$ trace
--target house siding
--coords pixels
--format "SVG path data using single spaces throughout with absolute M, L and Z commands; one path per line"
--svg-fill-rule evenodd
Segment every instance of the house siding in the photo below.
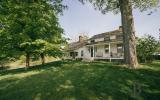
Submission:
M 85 46 L 83 46 L 83 47 L 76 50 L 74 51 L 77 52 L 78 52 L 78 56 L 75 58 L 89 58 L 90 56 L 90 52 L 89 52 L 87 47 Z M 81 53 L 82 49 L 84 53 L 83 52 L 83 56 L 81 56 Z

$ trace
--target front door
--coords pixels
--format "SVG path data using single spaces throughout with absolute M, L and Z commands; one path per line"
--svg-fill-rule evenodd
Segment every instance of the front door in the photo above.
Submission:
M 93 51 L 93 47 L 91 47 L 91 56 L 92 58 L 94 54 Z

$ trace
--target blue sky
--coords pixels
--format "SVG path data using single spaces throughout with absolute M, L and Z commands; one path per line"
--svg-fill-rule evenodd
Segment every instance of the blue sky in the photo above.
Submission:
M 60 16 L 60 23 L 63 28 L 65 32 L 65 36 L 70 38 L 72 42 L 77 40 L 79 35 L 87 35 L 90 37 L 96 34 L 97 34 L 114 30 L 118 28 L 121 24 L 121 18 L 120 14 L 115 15 L 112 13 L 108 13 L 104 15 L 99 11 L 94 9 L 91 4 L 87 4 L 83 5 L 77 0 L 64 0 L 64 4 L 68 5 L 68 10 L 65 10 L 63 16 Z M 159 33 L 160 23 L 160 10 L 159 10 L 151 15 L 146 15 L 150 12 L 149 11 L 145 12 L 139 12 L 138 10 L 134 10 L 133 13 L 135 22 L 136 36 L 140 37 L 144 35 L 145 34 L 150 34 L 153 36 L 158 37 L 160 32 Z

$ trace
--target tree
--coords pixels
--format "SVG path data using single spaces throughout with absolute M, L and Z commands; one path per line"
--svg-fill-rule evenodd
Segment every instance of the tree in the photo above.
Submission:
M 63 9 L 67 6 L 62 5 L 61 0 L 29 0 L 25 1 L 21 0 L 8 0 L 10 1 L 5 0 L 0 2 L 0 14 L 0 23 L 5 26 L 6 26 L 3 31 L 3 33 L 7 33 L 11 37 L 10 40 L 13 41 L 14 39 L 18 42 L 15 42 L 15 45 L 9 44 L 14 48 L 19 49 L 19 51 L 21 51 L 25 53 L 26 57 L 26 66 L 29 66 L 29 62 L 30 56 L 31 54 L 36 52 L 38 50 L 36 49 L 42 50 L 40 56 L 41 54 L 42 61 L 44 64 L 44 57 L 43 50 L 41 46 L 40 47 L 37 45 L 41 45 L 44 43 L 40 43 L 38 42 L 40 39 L 52 44 L 57 44 L 61 42 L 62 38 L 63 29 L 60 26 L 58 22 L 58 18 L 57 15 L 62 13 Z M 48 46 L 49 45 L 45 45 L 44 47 Z M 2 32 L 0 32 L 1 33 L 2 35 Z
M 30 63 L 29 61 L 30 59 L 31 54 L 33 54 L 40 55 L 42 63 L 43 64 L 45 64 L 45 55 L 47 55 L 55 57 L 60 57 L 63 53 L 60 49 L 60 44 L 53 44 L 41 39 L 38 39 L 33 42 L 26 42 L 21 44 L 20 47 L 22 51 L 25 51 L 26 57 L 26 67 L 29 67 Z
M 156 7 L 159 1 L 160 0 L 79 0 L 80 2 L 85 3 L 87 1 L 88 1 L 93 4 L 95 8 L 97 8 L 104 14 L 111 11 L 115 13 L 121 12 L 122 30 L 123 30 L 124 38 L 124 56 L 125 62 L 127 65 L 128 63 L 131 68 L 137 68 L 138 66 L 137 58 L 136 53 L 135 31 L 134 26 L 134 20 L 132 12 L 132 8 L 138 8 L 142 11 L 146 10 L 147 8 Z
M 5 67 L 5 64 L 11 61 L 12 61 L 16 60 L 19 56 L 19 54 L 20 52 L 15 48 L 14 47 L 17 42 L 18 41 L 13 41 L 9 38 L 13 38 L 8 35 L 10 34 L 4 33 L 2 32 L 0 35 L 0 67 Z
M 153 58 L 153 54 L 155 53 L 158 48 L 158 44 L 159 45 L 157 40 L 153 37 L 149 35 L 146 36 L 142 38 L 139 38 L 137 42 L 137 52 L 138 60 L 141 62 L 152 62 Z
M 3 68 L 5 64 L 11 61 L 13 61 L 19 58 L 20 55 L 22 54 L 19 50 L 18 45 L 23 41 L 21 41 L 22 39 L 20 35 L 12 33 L 9 32 L 8 27 L 7 25 L 0 28 L 0 64 Z M 16 26 L 15 24 L 15 27 L 17 30 Z

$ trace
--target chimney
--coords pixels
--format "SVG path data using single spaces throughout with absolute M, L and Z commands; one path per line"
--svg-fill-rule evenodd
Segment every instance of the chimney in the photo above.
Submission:
M 83 42 L 84 38 L 83 40 L 83 36 L 80 35 L 79 38 L 79 42 Z
M 80 35 L 79 38 L 79 42 L 84 42 L 86 39 L 87 41 L 87 38 L 89 37 L 85 36 Z

